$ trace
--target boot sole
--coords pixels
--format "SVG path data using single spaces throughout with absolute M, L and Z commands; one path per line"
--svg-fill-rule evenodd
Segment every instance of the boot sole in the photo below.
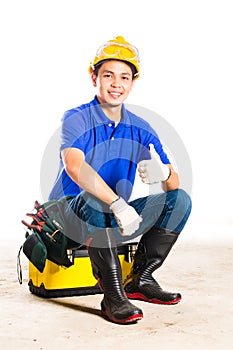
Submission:
M 128 317 L 124 319 L 118 319 L 110 315 L 107 311 L 103 310 L 102 311 L 102 315 L 106 317 L 110 320 L 115 323 L 124 324 L 135 323 L 143 318 L 143 314 L 136 314 Z
M 151 299 L 146 298 L 143 294 L 139 293 L 133 293 L 131 294 L 126 292 L 126 296 L 130 299 L 140 300 L 155 304 L 168 305 L 174 305 L 180 302 L 182 298 L 177 298 L 170 301 L 163 301 L 155 298 Z

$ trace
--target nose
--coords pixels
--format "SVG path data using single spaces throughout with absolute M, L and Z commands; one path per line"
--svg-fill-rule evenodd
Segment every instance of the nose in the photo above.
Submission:
M 114 77 L 111 84 L 113 87 L 120 87 L 120 78 L 118 77 Z

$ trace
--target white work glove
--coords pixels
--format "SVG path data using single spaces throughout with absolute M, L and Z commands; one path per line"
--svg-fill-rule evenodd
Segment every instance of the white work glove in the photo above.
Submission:
M 144 160 L 139 162 L 139 168 L 138 166 L 139 175 L 143 183 L 150 184 L 156 183 L 161 181 L 165 181 L 169 178 L 170 174 L 170 170 L 167 165 L 163 164 L 158 153 L 156 152 L 153 144 L 149 144 L 149 150 L 151 155 L 151 159 L 149 160 Z
M 131 206 L 127 204 L 127 202 L 122 198 L 120 197 L 110 205 L 110 209 L 112 210 L 119 228 L 119 230 L 122 236 L 129 236 L 133 234 L 139 227 L 140 222 L 142 221 L 142 217 L 138 215 L 138 214 L 135 209 Z

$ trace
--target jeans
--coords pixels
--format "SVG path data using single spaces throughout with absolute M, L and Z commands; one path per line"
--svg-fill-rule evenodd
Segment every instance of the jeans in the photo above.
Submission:
M 183 189 L 176 189 L 176 190 L 150 195 L 146 197 L 136 199 L 128 203 L 135 208 L 138 213 L 143 219 L 137 231 L 132 236 L 122 236 L 119 231 L 115 218 L 108 205 L 85 191 L 81 192 L 78 196 L 68 200 L 65 207 L 65 215 L 68 223 L 67 236 L 72 240 L 79 243 L 81 245 L 85 245 L 88 238 L 95 232 L 104 228 L 111 228 L 113 231 L 117 245 L 135 238 L 149 231 L 152 227 L 163 228 L 180 233 L 184 227 L 187 221 L 191 211 L 191 200 L 188 194 Z

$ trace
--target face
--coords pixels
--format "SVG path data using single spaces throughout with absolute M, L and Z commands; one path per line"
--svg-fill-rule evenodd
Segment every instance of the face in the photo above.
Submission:
M 125 63 L 121 61 L 114 60 L 103 63 L 98 72 L 98 76 L 92 74 L 92 81 L 94 86 L 97 90 L 97 98 L 101 104 L 106 103 L 109 105 L 116 106 L 121 104 L 125 101 L 133 87 L 135 81 L 132 78 L 132 72 L 130 67 Z

